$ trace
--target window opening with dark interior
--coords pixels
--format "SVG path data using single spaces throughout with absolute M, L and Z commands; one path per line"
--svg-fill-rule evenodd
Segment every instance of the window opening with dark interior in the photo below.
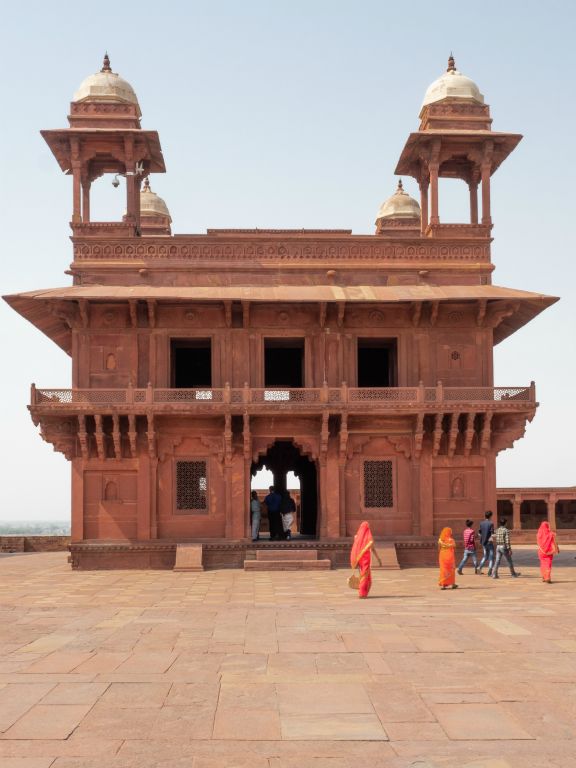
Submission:
M 358 387 L 397 387 L 397 345 L 395 339 L 362 338 L 358 340 L 357 359 L 357 377 Z
M 264 371 L 265 387 L 275 387 L 300 388 L 304 386 L 304 339 L 266 339 L 264 347 Z
M 211 343 L 210 339 L 192 339 L 188 340 L 171 340 L 171 387 L 176 388 L 185 388 L 212 387 Z

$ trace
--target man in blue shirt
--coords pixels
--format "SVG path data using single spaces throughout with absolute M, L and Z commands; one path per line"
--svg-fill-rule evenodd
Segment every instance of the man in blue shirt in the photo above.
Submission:
M 283 538 L 283 530 L 280 511 L 282 499 L 281 495 L 277 492 L 275 490 L 274 486 L 269 486 L 269 494 L 265 497 L 264 501 L 266 505 L 268 514 L 270 533 L 270 540 L 278 540 Z
M 492 521 L 493 512 L 488 510 L 485 514 L 485 520 L 480 523 L 479 528 L 479 534 L 480 542 L 483 548 L 483 556 L 478 567 L 478 573 L 481 574 L 484 564 L 488 559 L 488 576 L 492 575 L 495 554 L 493 538 L 494 530 L 494 525 Z

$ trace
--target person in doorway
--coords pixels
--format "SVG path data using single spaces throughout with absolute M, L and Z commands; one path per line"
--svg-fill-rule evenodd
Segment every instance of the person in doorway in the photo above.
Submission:
M 286 490 L 283 495 L 280 509 L 284 539 L 291 540 L 291 526 L 294 520 L 294 516 L 296 511 L 296 505 L 288 490 Z
M 512 552 L 510 540 L 510 533 L 507 527 L 507 519 L 503 518 L 499 521 L 499 526 L 496 530 L 494 535 L 496 547 L 496 556 L 492 576 L 495 579 L 499 578 L 498 573 L 499 567 L 503 556 L 505 557 L 510 568 L 511 575 L 516 578 L 522 575 L 515 570 L 512 558 Z
M 494 531 L 494 525 L 492 521 L 493 511 L 485 511 L 485 519 L 479 524 L 479 536 L 481 545 L 483 548 L 483 556 L 479 564 L 477 573 L 481 574 L 484 565 L 488 560 L 488 576 L 491 576 L 494 564 L 494 543 L 493 539 Z
M 351 568 L 360 570 L 359 586 L 358 588 L 359 598 L 367 598 L 372 584 L 371 571 L 371 558 L 373 553 L 381 566 L 382 564 L 381 560 L 375 548 L 372 534 L 368 522 L 363 521 L 360 525 L 355 535 L 350 558 Z
M 283 538 L 283 533 L 280 510 L 282 498 L 280 494 L 275 490 L 274 486 L 269 486 L 269 493 L 265 498 L 264 502 L 266 504 L 269 522 L 270 534 L 270 540 L 278 540 Z
M 261 537 L 259 536 L 261 517 L 261 504 L 258 497 L 257 490 L 252 490 L 251 495 L 250 509 L 251 515 L 251 523 L 252 541 L 257 541 Z
M 458 586 L 455 582 L 455 574 L 456 570 L 455 561 L 455 549 L 456 545 L 452 535 L 452 529 L 449 527 L 444 527 L 441 532 L 438 540 L 439 552 L 439 585 L 443 590 L 450 586 L 453 590 Z
M 559 553 L 559 549 L 556 538 L 555 532 L 551 530 L 548 521 L 543 521 L 540 526 L 537 533 L 538 556 L 540 561 L 540 569 L 543 583 L 551 583 L 551 572 L 554 555 Z

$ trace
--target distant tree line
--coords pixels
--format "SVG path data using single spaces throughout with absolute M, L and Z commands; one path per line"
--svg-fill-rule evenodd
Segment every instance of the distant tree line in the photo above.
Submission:
M 47 521 L 0 521 L 0 535 L 22 535 L 29 536 L 48 535 L 52 536 L 59 535 L 70 535 L 70 524 L 63 521 L 45 522 Z

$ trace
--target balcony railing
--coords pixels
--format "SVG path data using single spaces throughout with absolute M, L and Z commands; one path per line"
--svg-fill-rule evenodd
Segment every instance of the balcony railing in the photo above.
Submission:
M 240 412 L 250 406 L 250 410 L 323 410 L 327 408 L 338 410 L 379 410 L 398 409 L 439 410 L 445 408 L 452 410 L 463 404 L 479 408 L 497 405 L 499 410 L 508 406 L 512 409 L 536 404 L 535 386 L 533 382 L 527 387 L 445 387 L 440 383 L 435 387 L 352 388 L 344 384 L 340 387 L 302 388 L 277 387 L 253 388 L 246 386 L 242 388 L 153 388 L 97 389 L 50 389 L 31 387 L 31 406 L 47 410 L 68 410 L 75 411 L 108 410 L 132 412 L 184 410 L 189 411 L 224 408 Z

